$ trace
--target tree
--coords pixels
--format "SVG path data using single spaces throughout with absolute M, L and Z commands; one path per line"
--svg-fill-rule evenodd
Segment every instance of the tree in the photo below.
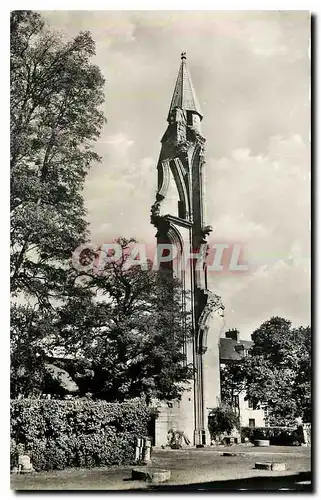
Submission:
M 149 400 L 153 397 L 172 399 L 180 396 L 184 385 L 192 375 L 192 368 L 186 365 L 183 350 L 188 319 L 182 307 L 182 292 L 180 284 L 166 273 L 157 273 L 149 266 L 146 270 L 135 267 L 125 270 L 126 250 L 130 242 L 122 239 L 123 253 L 120 262 L 107 264 L 101 272 L 83 272 L 72 268 L 72 252 L 88 239 L 82 191 L 87 172 L 92 162 L 100 160 L 92 147 L 99 134 L 104 121 L 102 110 L 104 80 L 99 69 L 90 62 L 94 52 L 94 43 L 89 33 L 81 33 L 72 40 L 65 42 L 58 35 L 47 30 L 40 15 L 30 11 L 16 11 L 11 13 L 11 290 L 13 299 L 11 319 L 12 395 L 37 395 L 46 390 L 46 366 L 58 351 L 73 360 L 69 367 L 75 376 L 81 395 L 91 391 L 93 396 L 113 400 L 121 400 L 144 394 Z
M 44 362 L 43 357 L 39 356 L 38 344 L 43 340 L 43 334 L 46 332 L 42 332 L 40 342 L 37 325 L 39 317 L 37 311 L 28 305 L 20 305 L 12 304 L 11 311 L 11 341 L 10 345 L 11 355 L 11 395 L 13 398 L 22 395 L 35 396 L 41 393 L 42 385 Z
M 245 373 L 244 373 L 242 361 L 237 360 L 237 361 L 230 360 L 228 363 L 220 365 L 221 398 L 222 402 L 233 407 L 234 405 L 234 397 L 240 394 L 244 390 L 245 382 Z M 239 330 L 234 328 L 226 331 L 225 334 L 226 338 L 234 339 L 235 340 L 239 338 Z
M 31 11 L 13 11 L 11 15 L 11 290 L 13 294 L 23 293 L 45 307 L 53 298 L 60 299 L 68 293 L 69 279 L 69 262 L 72 251 L 88 238 L 82 192 L 85 178 L 91 163 L 100 159 L 92 148 L 94 140 L 98 138 L 104 119 L 101 107 L 104 100 L 103 86 L 104 80 L 99 69 L 89 61 L 95 53 L 94 42 L 88 32 L 81 33 L 69 42 L 62 41 L 58 35 L 47 30 L 40 15 Z
M 246 382 L 246 371 L 244 365 L 244 357 L 242 360 L 232 361 L 220 367 L 221 393 L 221 401 L 233 407 L 234 403 L 234 397 L 238 395 L 245 390 Z
M 211 410 L 208 421 L 211 438 L 217 440 L 221 435 L 227 433 L 229 436 L 234 428 L 239 429 L 240 425 L 240 422 L 238 414 L 236 414 L 233 407 L 225 404 L 221 404 L 220 406 Z
M 186 385 L 193 376 L 193 367 L 186 364 L 184 346 L 190 330 L 190 317 L 183 307 L 183 292 L 181 284 L 167 271 L 154 271 L 150 263 L 145 270 L 138 266 L 126 268 L 127 252 L 132 240 L 121 239 L 123 252 L 119 261 L 106 264 L 104 269 L 97 273 L 95 268 L 91 271 L 79 272 L 77 277 L 86 293 L 82 296 L 72 295 L 63 303 L 50 310 L 51 317 L 40 318 L 29 308 L 20 316 L 19 333 L 24 335 L 12 335 L 12 345 L 19 344 L 13 359 L 19 376 L 13 379 L 13 394 L 32 394 L 51 393 L 56 396 L 65 392 L 60 388 L 57 393 L 57 384 L 50 381 L 45 369 L 48 363 L 68 372 L 79 388 L 78 395 L 84 396 L 90 393 L 92 397 L 112 401 L 121 401 L 144 395 L 148 403 L 154 398 L 162 400 L 179 399 Z M 55 359 L 56 352 L 62 352 L 64 359 Z M 25 368 L 21 374 L 21 362 Z M 24 319 L 29 315 L 29 323 Z M 94 261 L 98 255 L 93 255 Z
M 85 178 L 92 161 L 100 161 L 93 149 L 93 142 L 98 138 L 104 119 L 101 108 L 104 98 L 104 80 L 98 67 L 90 62 L 95 52 L 94 42 L 88 32 L 81 33 L 72 40 L 65 42 L 55 33 L 48 31 L 41 16 L 33 11 L 12 11 L 11 16 L 11 229 L 11 289 L 12 301 L 11 322 L 12 386 L 14 395 L 18 391 L 26 393 L 37 391 L 43 357 L 45 338 L 53 332 L 52 322 L 56 314 L 56 303 L 64 304 L 69 296 L 84 296 L 87 292 L 75 282 L 77 273 L 71 268 L 70 261 L 73 250 L 88 239 L 87 225 L 82 193 Z
M 278 317 L 274 317 L 264 323 L 253 333 L 252 338 L 254 344 L 251 350 L 251 355 L 246 359 L 245 364 L 248 396 L 267 406 L 269 411 L 269 423 L 278 425 L 294 423 L 296 418 L 300 417 L 306 420 L 311 418 L 311 332 L 310 327 L 291 328 L 291 321 Z
M 126 267 L 130 245 L 134 240 L 123 239 L 118 240 L 123 250 L 120 259 L 116 262 L 106 263 L 103 270 L 98 273 L 94 271 L 83 273 L 86 285 L 99 300 L 71 298 L 68 304 L 59 311 L 60 317 L 56 326 L 60 333 L 60 340 L 66 352 L 76 358 L 76 364 L 83 360 L 90 360 L 89 367 L 95 375 L 77 380 L 83 394 L 90 392 L 94 397 L 118 401 L 144 395 L 149 402 L 153 398 L 170 400 L 180 398 L 186 384 L 193 375 L 193 368 L 187 365 L 184 353 L 185 342 L 188 338 L 189 324 L 189 316 L 182 306 L 183 290 L 180 282 L 167 271 L 154 271 L 149 263 L 146 269 L 136 266 Z M 73 374 L 77 377 L 76 369 Z

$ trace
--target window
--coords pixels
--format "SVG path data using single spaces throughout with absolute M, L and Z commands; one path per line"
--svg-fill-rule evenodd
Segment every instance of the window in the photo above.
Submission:
M 233 398 L 233 407 L 238 408 L 239 408 L 239 397 L 238 395 L 234 395 Z
M 251 398 L 249 398 L 248 401 L 248 409 L 253 409 L 253 410 L 257 409 L 257 405 L 256 401 Z
M 253 427 L 251 428 L 255 427 L 255 419 L 249 419 L 249 427 Z
M 187 111 L 187 125 L 188 125 L 192 126 L 193 124 L 193 116 L 191 112 L 189 111 Z
M 265 407 L 263 408 L 264 416 L 265 427 L 269 427 L 269 412 L 267 407 Z

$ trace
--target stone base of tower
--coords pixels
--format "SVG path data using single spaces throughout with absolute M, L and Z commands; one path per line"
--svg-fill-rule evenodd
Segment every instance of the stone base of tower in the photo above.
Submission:
M 189 408 L 190 412 L 184 414 L 183 404 L 184 407 L 184 402 L 180 401 L 181 402 L 173 402 L 169 403 L 171 406 L 165 403 L 158 406 L 159 415 L 155 422 L 155 447 L 168 446 L 168 434 L 170 430 L 183 431 L 188 441 L 187 446 L 210 445 L 211 441 L 210 434 L 208 428 L 202 429 L 195 429 L 193 408 Z
M 193 390 L 184 392 L 180 401 L 160 402 L 157 406 L 159 414 L 155 422 L 155 446 L 159 447 L 168 445 L 168 434 L 170 430 L 183 431 L 190 445 L 194 445 L 194 401 Z
M 210 445 L 211 441 L 210 433 L 208 428 L 204 428 L 206 429 L 198 429 L 194 430 L 194 444 L 197 446 L 206 446 Z
M 211 439 L 207 423 L 208 423 L 208 415 L 210 408 L 205 410 L 205 417 L 204 428 L 195 428 L 194 390 L 193 389 L 192 389 L 183 393 L 181 401 L 159 402 L 156 404 L 158 411 L 158 416 L 155 421 L 155 439 L 154 444 L 156 447 L 167 446 L 168 444 L 169 430 L 183 431 L 188 441 L 188 446 L 206 445 L 207 446 L 211 444 Z

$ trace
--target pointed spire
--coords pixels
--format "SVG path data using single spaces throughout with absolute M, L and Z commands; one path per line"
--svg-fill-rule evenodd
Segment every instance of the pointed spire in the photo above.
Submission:
M 175 87 L 174 92 L 171 103 L 169 113 L 176 107 L 178 107 L 184 110 L 193 111 L 199 114 L 200 118 L 203 119 L 203 114 L 194 89 L 187 67 L 186 60 L 186 52 L 181 52 L 181 63 L 178 76 Z

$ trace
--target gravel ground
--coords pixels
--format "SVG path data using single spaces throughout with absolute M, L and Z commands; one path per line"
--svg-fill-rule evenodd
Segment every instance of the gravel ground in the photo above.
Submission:
M 15 490 L 139 490 L 147 489 L 164 490 L 200 490 L 219 489 L 238 490 L 242 489 L 251 490 L 292 490 L 311 491 L 311 481 L 310 470 L 311 452 L 310 448 L 296 447 L 274 447 L 260 448 L 244 446 L 235 446 L 231 447 L 212 447 L 200 449 L 176 450 L 168 450 L 154 449 L 152 454 L 153 466 L 171 470 L 171 480 L 163 485 L 153 485 L 140 481 L 131 481 L 131 467 L 120 467 L 85 469 L 73 469 L 62 471 L 43 472 L 26 475 L 11 475 L 11 488 Z M 276 472 L 253 469 L 256 461 L 271 462 L 286 462 L 287 470 L 283 472 Z M 221 456 L 226 451 L 236 453 L 236 456 Z

